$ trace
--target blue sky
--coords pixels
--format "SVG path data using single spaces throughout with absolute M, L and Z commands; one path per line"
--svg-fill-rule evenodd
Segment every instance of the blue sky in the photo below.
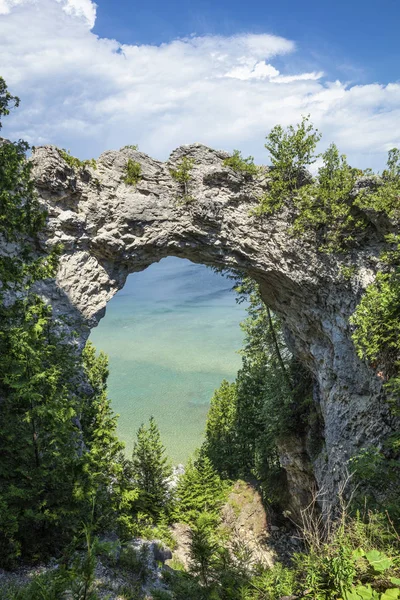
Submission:
M 192 34 L 203 35 L 215 34 L 228 36 L 239 33 L 270 33 L 295 40 L 301 48 L 304 60 L 317 63 L 322 60 L 329 65 L 329 74 L 361 81 L 379 81 L 384 83 L 400 78 L 400 0 L 281 0 L 272 1 L 206 0 L 151 0 L 147 2 L 100 0 L 97 19 L 94 32 L 104 37 L 113 37 L 123 43 L 157 44 Z
M 398 0 L 365 1 L 283 0 L 274 3 L 200 0 L 196 3 L 182 0 L 141 2 L 98 0 L 97 5 L 91 0 L 0 0 L 0 72 L 13 92 L 22 98 L 21 106 L 4 124 L 3 134 L 13 139 L 21 137 L 35 145 L 53 143 L 82 158 L 96 156 L 108 149 L 138 142 L 141 150 L 163 160 L 179 145 L 197 141 L 228 150 L 236 148 L 254 156 L 259 163 L 268 162 L 264 147 L 265 135 L 277 122 L 285 125 L 298 122 L 302 115 L 310 113 L 313 121 L 323 134 L 321 149 L 334 140 L 355 166 L 383 169 L 387 150 L 400 144 L 400 45 L 399 41 L 400 7 Z

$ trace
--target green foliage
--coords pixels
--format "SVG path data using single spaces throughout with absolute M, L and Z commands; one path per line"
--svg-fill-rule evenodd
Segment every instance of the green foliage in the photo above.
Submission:
M 225 500 L 228 487 L 220 478 L 217 472 L 214 468 L 209 458 L 204 452 L 200 452 L 194 461 L 189 460 L 186 466 L 184 474 L 179 479 L 176 491 L 176 503 L 173 516 L 175 520 L 188 523 L 193 523 L 201 513 L 206 512 L 217 516 L 224 500 Z
M 234 150 L 232 156 L 224 160 L 223 165 L 231 168 L 235 171 L 244 175 L 250 176 L 252 177 L 258 175 L 258 167 L 254 163 L 254 157 L 250 156 L 246 158 L 243 158 L 239 150 Z
M 316 160 L 314 153 L 321 136 L 309 121 L 309 117 L 303 117 L 301 123 L 296 126 L 289 126 L 286 130 L 279 125 L 275 126 L 267 137 L 267 142 L 265 146 L 271 157 L 272 167 L 270 173 L 271 178 L 268 191 L 260 200 L 260 204 L 254 213 L 260 215 L 275 212 L 283 207 L 285 200 L 296 195 L 304 182 L 304 178 L 306 174 L 306 168 Z
M 127 149 L 128 149 L 132 150 L 137 151 L 139 147 L 138 144 L 128 144 L 130 145 L 126 145 L 121 148 L 121 151 Z
M 312 402 L 310 377 L 287 349 L 279 321 L 262 302 L 256 284 L 249 279 L 244 278 L 236 281 L 236 289 L 240 301 L 246 299 L 248 303 L 248 317 L 242 325 L 245 336 L 244 347 L 242 351 L 243 362 L 234 384 L 223 383 L 215 393 L 211 403 L 207 424 L 204 451 L 220 474 L 225 477 L 238 477 L 255 476 L 262 482 L 265 498 L 282 504 L 286 493 L 284 475 L 278 461 L 277 444 L 280 438 L 312 428 L 316 454 L 318 450 L 318 417 Z
M 87 342 L 82 355 L 83 363 L 83 370 L 92 389 L 92 393 L 80 395 L 79 418 L 82 430 L 82 442 L 87 451 L 82 454 L 82 463 L 83 477 L 75 485 L 74 493 L 78 499 L 95 498 L 95 509 L 94 518 L 97 528 L 115 525 L 119 527 L 124 520 L 131 514 L 132 507 L 137 497 L 137 492 L 129 478 L 130 471 L 126 464 L 123 454 L 124 445 L 116 436 L 117 418 L 113 413 L 110 400 L 107 395 L 108 360 L 105 354 L 101 352 L 97 357 L 93 343 Z
M 142 168 L 139 162 L 134 161 L 129 157 L 125 169 L 125 175 L 123 179 L 124 183 L 128 185 L 132 185 L 134 186 L 138 184 L 141 179 Z
M 266 599 L 273 600 L 277 600 L 285 596 L 291 597 L 296 588 L 296 575 L 295 571 L 288 568 L 283 567 L 280 563 L 276 563 L 272 569 L 268 569 L 252 578 L 246 586 L 244 586 L 240 600 L 262 600 Z
M 147 428 L 143 423 L 137 433 L 137 438 L 133 448 L 132 461 L 132 472 L 134 481 L 139 491 L 137 506 L 139 510 L 151 516 L 156 517 L 166 510 L 168 504 L 169 494 L 168 478 L 172 475 L 172 468 L 168 459 L 165 454 L 165 449 L 162 444 L 159 429 L 153 417 L 151 417 Z
M 349 281 L 352 279 L 355 274 L 356 274 L 357 270 L 356 266 L 352 265 L 351 266 L 341 265 L 340 268 L 340 272 L 344 280 Z
M 69 150 L 61 149 L 57 149 L 60 155 L 68 165 L 71 169 L 82 170 L 86 169 L 90 167 L 96 170 L 97 168 L 97 164 L 95 159 L 91 159 L 81 160 L 76 157 L 72 156 Z
M 254 212 L 256 215 L 271 214 L 280 210 L 285 206 L 289 206 L 294 217 L 290 231 L 294 236 L 305 236 L 316 241 L 318 249 L 323 252 L 343 252 L 356 243 L 365 230 L 371 223 L 371 213 L 382 213 L 392 220 L 398 220 L 400 216 L 400 151 L 395 148 L 389 151 L 387 167 L 379 178 L 367 169 L 366 173 L 373 184 L 358 193 L 354 193 L 356 180 L 363 175 L 363 171 L 353 168 L 347 163 L 346 156 L 340 154 L 334 143 L 321 155 L 322 165 L 314 182 L 307 171 L 319 156 L 314 153 L 321 136 L 309 121 L 309 117 L 305 117 L 296 127 L 290 126 L 285 130 L 279 125 L 273 128 L 267 138 L 266 147 L 270 154 L 272 165 L 269 173 L 270 179 L 267 192 L 261 197 L 259 205 Z
M 84 525 L 81 534 L 83 538 L 83 545 L 80 544 L 80 540 L 76 540 L 69 556 L 65 556 L 62 564 L 41 574 L 34 576 L 30 584 L 23 586 L 15 586 L 5 593 L 0 584 L 0 592 L 4 593 L 1 597 L 7 600 L 101 600 L 95 589 L 95 569 L 98 556 L 109 553 L 111 549 L 111 544 L 102 542 L 93 534 L 93 521 Z
M 307 231 L 316 231 L 320 250 L 326 252 L 345 250 L 356 239 L 356 235 L 364 229 L 366 221 L 355 207 L 351 194 L 360 171 L 352 168 L 348 165 L 345 155 L 340 155 L 336 146 L 332 143 L 322 155 L 323 164 L 318 171 L 317 183 L 303 186 L 300 190 L 295 202 L 298 213 L 293 225 L 293 234 L 300 235 Z
M 1 118 L 10 114 L 10 110 L 19 106 L 20 100 L 17 96 L 13 96 L 8 90 L 5 80 L 0 76 L 0 130 L 2 126 Z
M 237 397 L 236 384 L 223 380 L 220 387 L 215 391 L 211 401 L 209 410 L 207 415 L 206 430 L 206 452 L 211 462 L 222 476 L 227 477 L 233 477 L 235 473 L 235 466 L 232 461 L 233 455 L 232 450 L 235 444 L 235 428 L 237 408 Z
M 386 272 L 379 272 L 374 282 L 367 288 L 350 320 L 354 328 L 352 337 L 359 357 L 366 360 L 384 382 L 391 411 L 395 418 L 400 415 L 400 236 L 389 236 L 387 241 L 392 245 L 380 258 L 386 267 Z M 399 461 L 400 443 L 400 433 L 397 431 L 387 439 L 383 447 L 364 449 L 352 462 L 352 467 L 360 486 L 360 496 L 366 495 L 372 505 L 389 510 L 393 518 L 400 519 L 400 465 Z
M 171 176 L 180 184 L 182 196 L 181 195 L 181 200 L 184 204 L 192 202 L 195 199 L 190 195 L 189 188 L 189 184 L 191 180 L 192 176 L 192 172 L 194 165 L 194 160 L 185 156 L 178 163 L 176 168 L 171 168 L 170 171 Z
M 398 220 L 400 217 L 400 150 L 396 148 L 392 148 L 388 153 L 387 168 L 383 171 L 381 181 L 377 181 L 375 189 L 371 192 L 360 195 L 357 199 L 357 205 L 363 209 L 367 209 L 386 214 L 391 219 Z
M 134 573 L 143 584 L 147 579 L 149 575 L 148 561 L 150 549 L 145 543 L 139 548 L 135 548 L 130 545 L 124 548 L 121 553 L 120 560 L 120 565 L 125 569 Z
M 208 586 L 212 579 L 214 574 L 217 561 L 217 554 L 219 546 L 214 534 L 215 526 L 215 515 L 203 511 L 195 520 L 190 531 L 190 572 L 197 577 L 202 585 Z
M 395 245 L 395 249 L 381 258 L 388 265 L 389 271 L 378 273 L 375 282 L 368 287 L 350 321 L 355 328 L 353 335 L 353 340 L 356 346 L 359 357 L 364 358 L 375 365 L 385 369 L 386 374 L 390 376 L 397 370 L 400 353 L 400 236 L 388 238 L 390 242 Z
M 0 438 L 2 442 L 3 458 L 0 464 L 0 503 L 3 509 L 1 513 L 0 555 L 4 564 L 20 555 L 31 558 L 55 551 L 74 535 L 93 498 L 97 497 L 96 510 L 105 522 L 112 513 L 112 494 L 119 471 L 117 456 L 122 448 L 115 435 L 116 422 L 112 415 L 104 389 L 93 388 L 93 393 L 88 396 L 76 394 L 76 381 L 81 363 L 69 344 L 62 341 L 52 320 L 51 311 L 41 300 L 33 299 L 23 303 L 17 316 L 1 333 L 3 343 L 0 355 L 0 363 L 2 372 L 1 393 L 4 399 L 1 405 Z M 93 365 L 86 366 L 90 382 L 90 369 L 101 370 L 92 355 Z

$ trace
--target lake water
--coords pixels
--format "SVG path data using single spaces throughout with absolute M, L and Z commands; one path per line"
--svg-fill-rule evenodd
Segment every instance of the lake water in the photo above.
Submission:
M 234 380 L 242 360 L 237 352 L 242 346 L 243 336 L 239 324 L 246 316 L 245 307 L 236 303 L 231 281 L 205 267 L 186 260 L 171 257 L 154 264 L 144 271 L 130 275 L 123 289 L 108 303 L 106 315 L 90 336 L 94 344 L 109 356 L 109 393 L 114 411 L 120 415 L 118 427 L 119 436 L 126 444 L 129 455 L 139 425 L 153 415 L 158 423 L 167 452 L 175 464 L 186 461 L 189 456 L 202 442 L 206 416 L 211 396 L 223 379 Z

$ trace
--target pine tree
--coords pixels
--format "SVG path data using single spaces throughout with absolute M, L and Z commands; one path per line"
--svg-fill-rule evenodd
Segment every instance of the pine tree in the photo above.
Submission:
M 203 511 L 196 519 L 190 530 L 190 545 L 189 549 L 190 561 L 190 572 L 194 575 L 198 577 L 201 584 L 207 587 L 211 583 L 212 579 L 215 574 L 215 570 L 218 560 L 218 555 L 219 545 L 213 533 L 215 526 L 215 519 L 213 515 Z
M 177 502 L 174 516 L 176 520 L 189 523 L 195 522 L 199 514 L 203 512 L 208 512 L 216 515 L 221 507 L 225 496 L 226 486 L 222 481 L 205 452 L 200 452 L 195 461 L 189 460 L 186 466 L 184 474 L 180 478 L 176 490 L 176 496 Z
M 155 518 L 163 511 L 167 508 L 169 493 L 168 479 L 172 474 L 172 468 L 168 459 L 165 454 L 165 449 L 161 441 L 160 433 L 154 418 L 150 417 L 148 428 L 143 423 L 137 433 L 137 439 L 134 445 L 132 457 L 133 468 L 133 477 L 139 491 L 138 507 L 142 512 L 146 513 Z
M 121 472 L 118 455 L 122 447 L 115 435 L 116 424 L 106 394 L 106 361 L 104 355 L 96 359 L 91 345 L 85 352 L 85 371 L 82 358 L 64 334 L 63 323 L 53 317 L 52 310 L 33 290 L 32 284 L 54 275 L 57 265 L 57 250 L 47 254 L 41 251 L 37 238 L 44 225 L 46 216 L 38 201 L 31 178 L 31 167 L 26 158 L 27 144 L 21 141 L 14 144 L 4 141 L 0 145 L 0 239 L 14 243 L 18 249 L 17 256 L 0 255 L 0 535 L 0 562 L 3 566 L 10 565 L 19 557 L 36 559 L 58 550 L 73 538 L 94 502 L 97 512 L 110 515 L 112 506 L 122 502 L 113 499 L 116 495 Z M 20 101 L 8 92 L 4 80 L 0 78 L 0 118 Z M 89 394 L 82 391 L 92 386 Z
M 116 436 L 117 416 L 112 411 L 111 402 L 107 395 L 108 360 L 106 355 L 101 351 L 97 357 L 95 346 L 89 341 L 83 350 L 83 364 L 84 370 L 93 392 L 81 396 L 80 409 L 80 421 L 82 433 L 82 440 L 86 450 L 83 454 L 82 458 L 84 465 L 84 476 L 78 484 L 82 485 L 82 491 L 85 497 L 93 497 L 95 509 L 95 519 L 98 525 L 106 523 L 109 528 L 115 515 L 115 505 L 120 504 L 121 496 L 129 486 L 129 480 L 125 479 L 123 453 L 124 445 Z
M 205 451 L 212 463 L 219 473 L 226 477 L 234 477 L 237 471 L 235 446 L 236 442 L 235 428 L 237 408 L 237 399 L 236 384 L 224 380 L 219 388 L 215 391 L 210 404 L 210 408 L 207 415 Z

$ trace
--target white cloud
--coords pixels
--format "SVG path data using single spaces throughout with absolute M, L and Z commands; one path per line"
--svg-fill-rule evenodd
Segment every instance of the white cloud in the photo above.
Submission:
M 9 14 L 13 7 L 14 7 L 20 4 L 22 4 L 29 0 L 0 0 L 0 15 L 3 14 Z
M 400 83 L 349 86 L 344 82 L 326 82 L 320 69 L 330 65 L 317 65 L 315 71 L 291 69 L 291 53 L 298 51 L 292 41 L 273 35 L 210 36 L 181 39 L 159 45 L 120 45 L 117 41 L 98 37 L 91 30 L 96 16 L 96 5 L 89 0 L 0 0 L 0 73 L 6 80 L 11 91 L 22 97 L 21 107 L 5 120 L 3 132 L 12 138 L 23 137 L 33 144 L 55 143 L 80 156 L 94 156 L 109 148 L 135 143 L 155 157 L 164 158 L 178 145 L 198 141 L 217 147 L 229 149 L 238 147 L 255 156 L 258 161 L 265 161 L 264 136 L 275 123 L 289 124 L 298 121 L 302 114 L 310 113 L 314 122 L 324 134 L 327 143 L 334 139 L 355 164 L 382 166 L 384 153 L 394 145 L 400 145 Z M 286 67 L 278 69 L 276 60 L 283 56 Z
M 63 9 L 67 14 L 85 19 L 91 30 L 95 23 L 96 15 L 96 11 L 97 5 L 90 0 L 56 0 L 63 5 Z
M 290 83 L 295 81 L 316 80 L 323 78 L 323 72 L 300 73 L 295 75 L 281 75 L 279 70 L 264 61 L 261 61 L 254 63 L 246 59 L 241 66 L 235 67 L 228 72 L 223 76 L 234 78 L 241 80 L 260 79 L 268 79 L 274 83 Z
M 90 0 L 55 0 L 62 5 L 62 8 L 66 14 L 84 19 L 91 30 L 95 23 L 97 5 Z M 40 3 L 40 0 L 0 0 L 0 14 L 9 14 L 14 7 L 31 2 L 35 2 Z

